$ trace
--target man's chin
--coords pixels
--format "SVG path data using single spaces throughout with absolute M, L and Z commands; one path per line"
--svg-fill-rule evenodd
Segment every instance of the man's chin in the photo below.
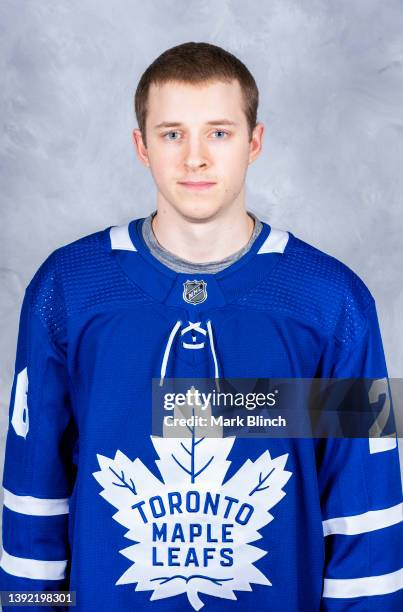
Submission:
M 184 217 L 191 221 L 198 221 L 202 222 L 213 218 L 217 216 L 221 210 L 221 205 L 205 202 L 196 204 L 189 202 L 185 204 L 181 204 L 176 207 L 178 212 Z

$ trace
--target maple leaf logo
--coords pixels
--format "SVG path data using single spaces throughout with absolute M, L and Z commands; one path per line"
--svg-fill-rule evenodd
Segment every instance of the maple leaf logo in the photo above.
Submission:
M 135 543 L 119 551 L 133 563 L 117 581 L 116 585 L 137 583 L 135 591 L 153 591 L 149 600 L 153 601 L 185 593 L 194 611 L 204 606 L 199 594 L 237 600 L 234 590 L 252 591 L 251 584 L 271 585 L 271 581 L 253 564 L 268 552 L 250 543 L 261 538 L 260 529 L 273 520 L 273 515 L 269 512 L 286 494 L 282 489 L 293 473 L 285 470 L 288 453 L 272 459 L 267 449 L 255 462 L 248 459 L 232 477 L 223 482 L 231 462 L 227 459 L 236 438 L 218 438 L 196 437 L 195 430 L 189 430 L 189 437 L 175 438 L 149 437 L 159 457 L 156 462 L 161 478 L 157 478 L 137 457 L 133 462 L 118 449 L 113 459 L 97 454 L 100 470 L 92 474 L 103 488 L 100 495 L 119 511 L 112 518 L 129 530 L 124 535 Z

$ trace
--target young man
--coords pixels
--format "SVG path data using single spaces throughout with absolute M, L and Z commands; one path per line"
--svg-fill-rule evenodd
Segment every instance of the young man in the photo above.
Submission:
M 140 161 L 151 170 L 157 189 L 157 207 L 150 216 L 99 231 L 53 251 L 41 266 L 26 289 L 22 306 L 4 471 L 3 548 L 0 585 L 3 590 L 76 591 L 76 609 L 83 612 L 146 610 L 270 610 L 284 612 L 402 610 L 403 604 L 401 485 L 396 438 L 334 438 L 160 437 L 151 435 L 151 381 L 155 377 L 162 389 L 169 378 L 367 377 L 384 381 L 387 374 L 374 300 L 366 286 L 348 267 L 287 232 L 272 228 L 245 209 L 245 178 L 248 166 L 262 150 L 263 125 L 256 122 L 258 94 L 253 77 L 240 61 L 222 49 L 205 43 L 187 43 L 166 51 L 143 73 L 134 100 L 139 126 L 132 134 Z

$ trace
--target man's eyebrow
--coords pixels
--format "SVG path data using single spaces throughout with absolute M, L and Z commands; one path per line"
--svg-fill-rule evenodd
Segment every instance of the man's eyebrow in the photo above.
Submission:
M 239 124 L 235 122 L 227 119 L 216 119 L 218 120 L 213 120 L 206 122 L 206 125 L 227 125 L 236 126 Z M 155 127 L 155 129 L 173 127 L 180 127 L 184 125 L 180 122 L 162 122 L 153 127 Z

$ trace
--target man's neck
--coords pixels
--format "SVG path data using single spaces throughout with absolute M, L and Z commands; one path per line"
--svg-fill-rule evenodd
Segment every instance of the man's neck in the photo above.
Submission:
M 182 259 L 197 263 L 221 260 L 243 248 L 251 238 L 254 227 L 254 220 L 243 207 L 237 210 L 231 209 L 211 219 L 205 221 L 186 219 L 171 207 L 163 207 L 159 206 L 153 218 L 152 227 L 155 237 L 161 246 Z

